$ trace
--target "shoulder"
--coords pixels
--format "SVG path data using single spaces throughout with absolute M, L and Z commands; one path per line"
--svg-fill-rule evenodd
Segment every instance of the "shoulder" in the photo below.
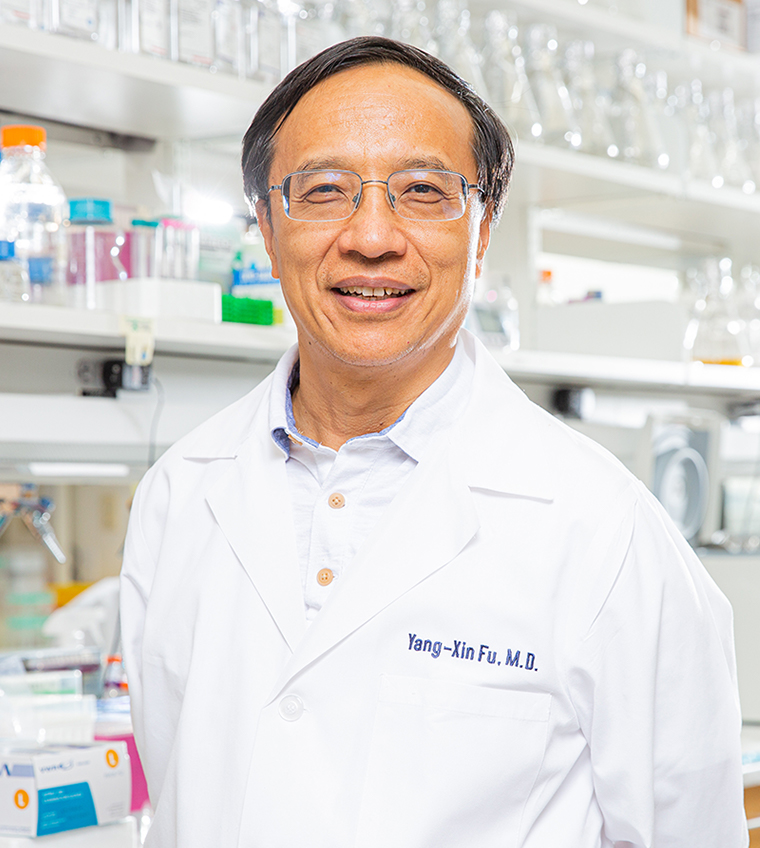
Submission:
M 512 381 L 490 354 L 477 340 L 470 336 L 466 341 L 469 354 L 474 357 L 476 367 L 470 404 L 458 427 L 463 428 L 456 441 L 465 455 L 472 483 L 477 486 L 537 497 L 587 508 L 592 504 L 611 504 L 628 489 L 630 502 L 635 500 L 636 478 L 620 461 L 607 450 L 531 401 Z

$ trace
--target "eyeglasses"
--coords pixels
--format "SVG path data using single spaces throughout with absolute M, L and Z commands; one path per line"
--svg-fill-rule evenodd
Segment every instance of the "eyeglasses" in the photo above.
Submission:
M 394 172 L 385 180 L 364 180 L 355 172 L 340 170 L 321 169 L 302 171 L 288 174 L 279 185 L 271 186 L 269 191 L 280 190 L 285 213 L 291 220 L 302 221 L 331 222 L 348 219 L 359 206 L 364 186 L 371 183 L 384 184 L 391 207 L 403 218 L 416 221 L 449 221 L 461 218 L 464 214 L 471 190 L 484 191 L 478 184 L 469 184 L 464 176 L 456 172 L 412 169 Z

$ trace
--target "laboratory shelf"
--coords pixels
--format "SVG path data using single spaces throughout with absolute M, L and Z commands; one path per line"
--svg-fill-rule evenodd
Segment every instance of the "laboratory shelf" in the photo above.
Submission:
M 605 356 L 559 353 L 523 350 L 524 351 L 494 352 L 495 358 L 515 382 L 602 388 L 641 392 L 652 391 L 696 395 L 707 395 L 748 400 L 760 396 L 760 368 L 749 368 L 730 366 Z
M 521 350 L 512 352 L 493 351 L 498 362 L 516 382 L 593 386 L 638 391 L 668 391 L 749 399 L 760 396 L 760 368 L 750 368 L 620 357 Z M 157 353 L 216 359 L 274 363 L 295 340 L 295 334 L 291 329 L 228 323 L 221 324 L 166 317 L 154 318 L 154 331 Z M 121 330 L 121 316 L 112 312 L 80 310 L 42 305 L 0 304 L 0 342 L 114 351 L 123 350 L 124 340 Z
M 731 186 L 716 188 L 708 183 L 623 162 L 619 162 L 575 151 L 559 149 L 523 141 L 517 147 L 510 204 L 546 208 L 559 207 L 641 227 L 693 241 L 695 236 L 714 246 L 742 243 L 755 249 L 757 241 L 757 217 L 760 213 L 760 190 L 751 195 Z
M 270 87 L 262 83 L 241 80 L 234 76 L 142 55 L 108 50 L 94 43 L 8 24 L 0 24 L 0 103 L 5 110 L 50 120 L 140 137 L 168 139 L 218 137 L 230 134 L 242 135 Z
M 153 318 L 156 352 L 160 353 L 219 359 L 250 360 L 260 362 L 275 362 L 295 340 L 295 333 L 281 327 L 270 327 L 230 323 L 215 324 L 211 322 L 165 317 Z M 113 312 L 80 310 L 63 307 L 7 303 L 0 305 L 0 342 L 18 342 L 38 345 L 116 351 L 123 350 L 125 342 L 121 327 L 121 316 Z

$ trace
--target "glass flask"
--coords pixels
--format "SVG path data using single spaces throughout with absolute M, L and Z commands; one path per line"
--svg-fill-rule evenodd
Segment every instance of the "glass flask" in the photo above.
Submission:
M 431 19 L 424 0 L 399 0 L 393 6 L 390 21 L 390 37 L 413 45 L 432 53 L 436 53 L 436 47 L 433 36 Z
M 473 87 L 483 98 L 490 99 L 483 74 L 481 57 L 470 36 L 470 11 L 458 0 L 438 0 L 436 11 L 436 25 L 434 31 L 434 36 L 438 51 L 438 56 Z
M 646 76 L 646 66 L 633 49 L 626 49 L 620 55 L 617 62 L 617 79 L 610 98 L 610 120 L 616 138 L 620 159 L 632 163 L 660 169 L 667 168 L 670 160 L 661 135 L 660 129 L 655 119 L 644 81 Z
M 705 260 L 703 274 L 694 275 L 692 282 L 703 295 L 696 300 L 693 318 L 687 329 L 684 345 L 692 360 L 710 364 L 735 365 L 751 365 L 752 361 L 745 323 L 741 318 L 731 271 L 731 260 L 727 258 L 717 259 L 712 257 Z
M 703 95 L 702 84 L 699 79 L 693 79 L 682 101 L 682 116 L 689 133 L 687 164 L 687 173 L 693 179 L 704 180 L 716 187 L 723 186 L 724 178 L 720 171 L 717 155 L 715 134 L 710 125 L 710 109 L 708 101 Z
M 526 67 L 531 89 L 535 98 L 541 120 L 541 132 L 537 139 L 549 144 L 577 149 L 581 146 L 582 140 L 573 108 L 571 98 L 558 63 L 558 44 L 556 28 L 546 24 L 537 24 L 529 27 L 526 36 L 527 50 Z
M 754 364 L 760 365 L 760 269 L 757 265 L 749 264 L 742 268 L 740 274 L 739 316 L 746 328 L 747 340 Z
M 746 194 L 752 194 L 756 188 L 753 175 L 745 156 L 747 141 L 740 138 L 734 99 L 733 88 L 727 87 L 720 91 L 712 91 L 709 96 L 709 121 L 714 141 L 719 174 L 726 184 L 741 188 Z
M 609 107 L 607 99 L 598 86 L 594 65 L 594 42 L 587 40 L 574 40 L 567 45 L 565 53 L 565 65 L 568 87 L 581 135 L 580 150 L 591 154 L 616 158 L 619 152 L 609 120 Z
M 495 10 L 489 13 L 485 22 L 485 33 L 486 41 L 484 53 L 485 84 L 492 104 L 517 140 L 523 138 L 540 138 L 542 131 L 541 117 L 527 75 L 524 56 L 518 40 L 518 28 L 505 12 Z

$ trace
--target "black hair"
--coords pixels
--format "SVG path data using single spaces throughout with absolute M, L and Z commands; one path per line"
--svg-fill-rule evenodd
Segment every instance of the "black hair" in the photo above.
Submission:
M 291 71 L 272 91 L 257 111 L 243 140 L 242 161 L 245 194 L 251 204 L 257 199 L 265 200 L 269 209 L 269 174 L 274 154 L 274 139 L 279 128 L 303 96 L 322 81 L 342 71 L 363 65 L 396 63 L 413 69 L 427 76 L 455 96 L 465 107 L 472 118 L 474 131 L 473 151 L 478 168 L 478 182 L 482 189 L 484 202 L 492 208 L 494 220 L 498 219 L 505 204 L 514 157 L 514 151 L 508 131 L 497 115 L 471 87 L 442 61 L 416 47 L 383 37 L 363 36 L 338 43 L 320 52 Z

